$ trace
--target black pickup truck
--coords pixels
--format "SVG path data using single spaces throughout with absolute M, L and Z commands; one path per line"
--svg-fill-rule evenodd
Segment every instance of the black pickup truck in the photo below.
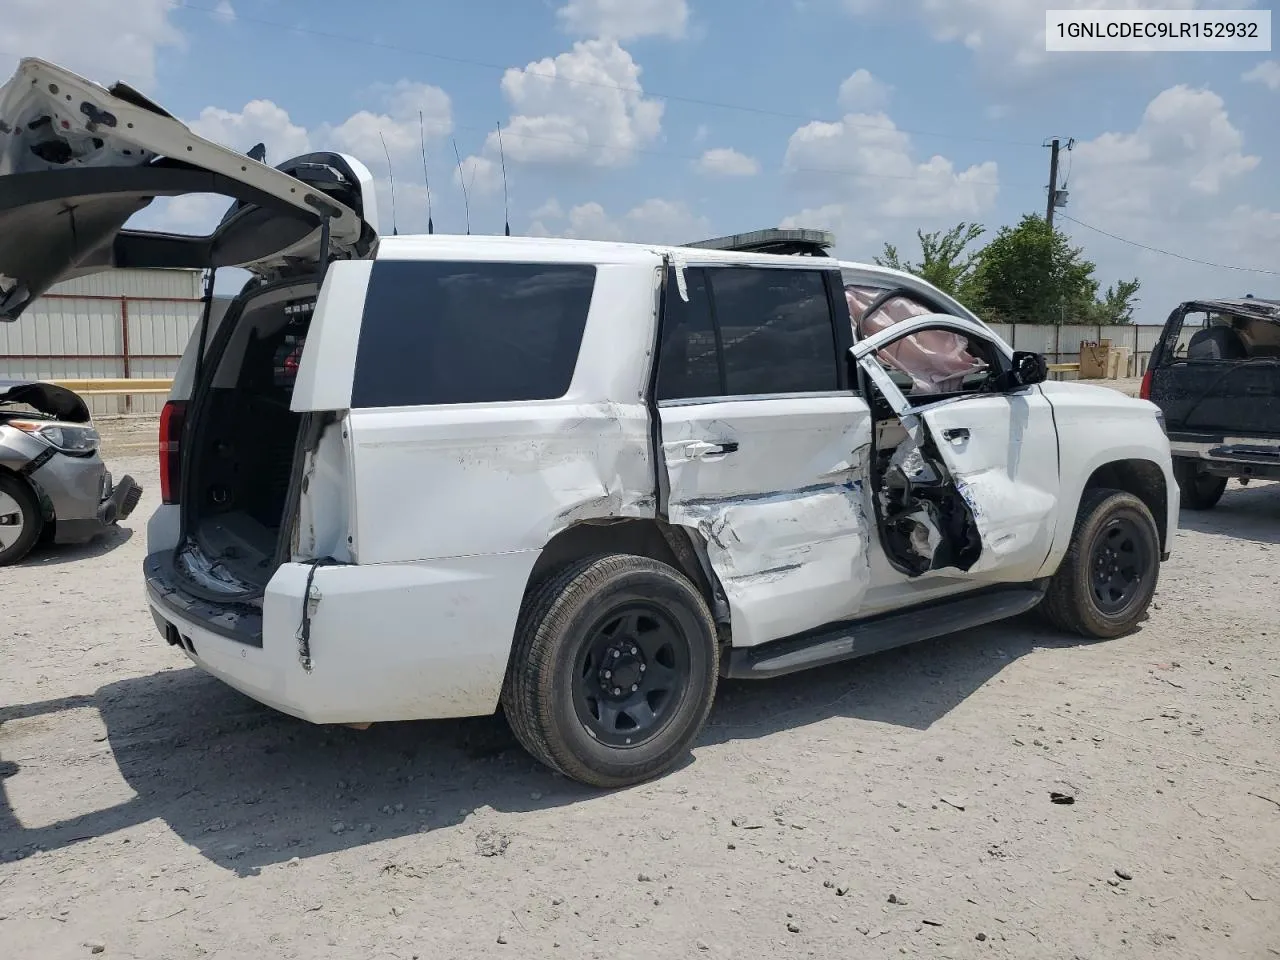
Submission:
M 1280 480 L 1280 301 L 1249 298 L 1181 303 L 1169 316 L 1144 376 L 1140 395 L 1161 408 L 1169 437 L 1184 509 L 1207 510 L 1218 504 L 1230 477 L 1245 483 L 1255 479 Z

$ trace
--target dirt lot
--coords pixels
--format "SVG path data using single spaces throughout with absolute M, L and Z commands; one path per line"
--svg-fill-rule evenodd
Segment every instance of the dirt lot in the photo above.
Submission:
M 109 544 L 42 551 L 0 578 L 0 956 L 186 958 L 754 957 L 1257 958 L 1280 956 L 1280 564 L 1280 484 L 1233 488 L 1212 514 L 1186 517 L 1149 621 L 1138 634 L 1112 643 L 1080 644 L 1021 620 L 775 683 L 728 683 L 691 763 L 659 782 L 613 794 L 595 794 L 549 774 L 523 755 L 497 720 L 393 725 L 361 732 L 313 727 L 270 712 L 193 669 L 155 634 L 139 582 L 146 519 L 158 497 L 153 456 L 141 457 L 155 422 L 116 424 L 106 445 L 113 470 L 134 472 L 148 487 L 137 516 Z

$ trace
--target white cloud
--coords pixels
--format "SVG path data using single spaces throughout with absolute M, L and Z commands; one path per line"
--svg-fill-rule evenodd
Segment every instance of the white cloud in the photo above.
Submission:
M 715 148 L 705 151 L 698 162 L 698 169 L 705 174 L 732 177 L 748 177 L 757 175 L 761 169 L 759 161 L 732 148 Z
M 246 152 L 259 142 L 266 144 L 268 164 L 274 165 L 311 150 L 311 139 L 307 130 L 292 121 L 287 111 L 270 100 L 254 100 L 245 105 L 241 111 L 231 111 L 212 106 L 204 108 L 197 119 L 188 124 L 193 131 L 209 140 Z
M 885 113 L 873 114 L 851 114 L 836 122 L 811 122 L 792 133 L 786 152 L 783 168 L 792 174 L 794 183 L 802 191 L 821 198 L 840 197 L 842 202 L 855 205 L 864 216 L 899 218 L 961 218 L 977 216 L 992 206 L 998 193 L 998 165 L 992 160 L 958 171 L 950 160 L 938 154 L 920 162 L 913 156 L 910 138 Z
M 354 155 L 373 170 L 384 171 L 387 165 L 386 153 L 390 153 L 393 170 L 402 170 L 401 179 L 411 170 L 421 167 L 421 132 L 429 139 L 446 136 L 452 129 L 451 102 L 447 94 L 438 87 L 402 79 L 396 84 L 381 91 L 385 109 L 381 111 L 361 110 L 335 126 L 325 125 L 318 130 L 313 138 L 316 143 Z M 387 145 L 384 154 L 383 139 Z
M 565 215 L 563 208 L 557 199 L 553 197 L 547 200 L 533 212 L 531 216 L 535 220 L 553 220 L 563 218 Z
M 1217 196 L 1229 182 L 1258 167 L 1259 157 L 1243 153 L 1244 135 L 1231 123 L 1222 98 L 1212 92 L 1179 85 L 1162 91 L 1148 104 L 1136 129 L 1128 133 L 1107 132 L 1092 140 L 1076 144 L 1073 157 L 1073 181 L 1083 209 L 1110 217 L 1171 215 L 1205 197 Z
M 482 156 L 468 156 L 462 160 L 460 167 L 456 167 L 452 178 L 456 186 L 465 183 L 467 191 L 473 197 L 500 193 L 502 186 L 502 173 L 499 163 Z
M 872 14 L 909 15 L 920 21 L 936 40 L 962 44 L 1008 78 L 1014 76 L 1009 67 L 1035 67 L 1050 61 L 1075 65 L 1094 58 L 1079 54 L 1047 54 L 1045 48 L 1045 14 L 1047 10 L 1086 10 L 1121 7 L 1135 12 L 1145 10 L 1235 9 L 1254 6 L 1254 0 L 1126 0 L 1122 3 L 1097 0 L 908 0 L 845 0 L 845 6 L 855 17 Z
M 543 214 L 532 223 L 529 232 L 533 236 L 554 236 L 581 239 L 623 241 L 662 244 L 681 244 L 703 239 L 709 235 L 709 224 L 706 218 L 695 213 L 682 201 L 652 198 L 636 206 L 620 217 L 613 218 L 599 202 L 591 202 L 575 206 L 564 214 L 556 201 L 549 201 L 539 213 Z
M 613 167 L 625 164 L 660 134 L 664 105 L 657 100 L 645 99 L 640 84 L 641 69 L 627 51 L 611 40 L 592 40 L 575 43 L 571 51 L 535 62 L 522 69 L 507 70 L 500 85 L 514 112 L 503 128 L 502 138 L 508 159 L 516 162 Z M 485 154 L 491 157 L 498 155 L 498 140 L 495 132 L 486 139 Z
M 232 4 L 227 0 L 221 0 L 214 9 L 212 14 L 214 18 L 224 23 L 229 23 L 234 22 L 237 18 L 236 12 Z
M 864 68 L 859 68 L 840 85 L 838 96 L 838 102 L 844 109 L 852 111 L 869 111 L 882 108 L 888 101 L 891 88 L 876 78 Z
M 43 0 L 6 0 L 0 26 L 0 69 L 7 75 L 16 66 L 18 57 L 37 56 L 63 65 L 105 85 L 119 80 L 148 89 L 154 85 L 157 50 L 164 47 L 183 47 L 183 36 L 171 22 L 172 0 L 78 0 L 70 10 L 67 5 Z
M 1242 75 L 1242 79 L 1247 82 L 1254 82 L 1263 84 L 1272 91 L 1280 91 L 1280 60 L 1267 60 L 1259 63 L 1254 67 Z
M 624 41 L 651 36 L 663 36 L 675 39 L 684 38 L 687 29 L 689 16 L 687 0 L 569 0 L 556 12 L 562 28 L 575 35 Z
M 1180 85 L 1164 90 L 1151 100 L 1132 131 L 1106 133 L 1077 144 L 1071 156 L 1070 200 L 1064 214 L 1137 243 L 1216 263 L 1273 270 L 1280 261 L 1280 213 L 1268 206 L 1280 206 L 1280 196 L 1267 181 L 1250 175 L 1262 165 L 1259 157 L 1247 151 L 1244 135 L 1232 122 L 1223 99 L 1214 92 Z M 1159 322 L 1177 302 L 1197 296 L 1280 294 L 1280 278 L 1193 264 L 1117 241 L 1066 220 L 1062 225 L 1098 265 L 1098 275 L 1104 285 L 1124 277 L 1138 276 L 1143 284 L 1141 322 Z
M 419 112 L 428 141 L 446 135 L 452 128 L 450 97 L 434 86 L 404 80 L 375 90 L 381 110 L 360 110 L 338 123 L 325 123 L 309 130 L 293 120 L 285 109 L 269 100 L 253 100 L 237 111 L 208 106 L 188 126 L 205 138 L 245 152 L 261 141 L 267 146 L 267 164 L 274 165 L 312 150 L 329 149 L 353 155 L 375 173 L 380 223 L 392 224 L 392 193 L 386 173 L 388 152 L 396 174 L 396 212 L 399 223 L 425 228 L 426 188 L 417 182 L 421 176 Z M 227 206 L 227 199 L 202 195 L 156 202 L 141 215 L 137 225 L 186 233 L 205 233 L 213 227 Z M 477 195 L 492 192 L 494 178 L 487 160 L 474 158 L 466 169 L 469 189 L 474 185 Z M 381 137 L 385 137 L 387 150 L 384 154 Z

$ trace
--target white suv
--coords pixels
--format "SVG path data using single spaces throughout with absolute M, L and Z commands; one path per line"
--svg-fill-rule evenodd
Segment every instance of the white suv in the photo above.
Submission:
M 377 238 L 369 173 L 348 157 L 314 154 L 274 169 L 202 140 L 129 89 L 104 90 L 48 65 L 28 60 L 0 97 L 0 117 L 48 117 L 43 151 L 6 149 L 0 173 L 0 309 L 11 317 L 59 276 L 107 265 L 245 266 L 256 274 L 218 324 L 205 323 L 182 361 L 160 429 L 163 504 L 148 524 L 147 591 L 159 631 L 198 665 L 259 701 L 313 722 L 350 724 L 491 714 L 501 706 L 521 742 L 544 763 L 586 784 L 618 787 L 662 773 L 685 756 L 708 715 L 719 676 L 767 679 L 1039 609 L 1062 628 L 1096 638 L 1120 636 L 1143 619 L 1177 526 L 1177 499 L 1168 443 L 1153 406 L 1101 387 L 1045 382 L 1044 358 L 1014 352 L 958 303 L 909 275 L 834 259 L 559 240 L 453 236 Z M 144 197 L 214 188 L 237 199 L 213 237 L 187 240 L 120 230 Z M 2 222 L 15 208 L 49 238 L 39 259 Z M 22 206 L 12 185 L 22 176 L 41 204 Z M 66 243 L 69 220 L 79 210 L 79 246 Z

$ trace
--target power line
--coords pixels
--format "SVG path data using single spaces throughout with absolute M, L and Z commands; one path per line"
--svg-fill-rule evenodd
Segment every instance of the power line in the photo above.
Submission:
M 527 76 L 554 82 L 614 90 L 674 102 L 803 122 L 830 122 L 827 118 L 806 114 L 793 113 L 723 101 L 717 101 L 644 89 L 640 87 L 570 77 L 525 68 L 521 71 Z M 296 34 L 406 54 L 456 64 L 480 68 L 504 74 L 510 69 L 521 69 L 480 60 L 438 53 L 386 42 L 365 39 L 293 24 L 242 15 L 237 10 L 237 20 Z M 1025 147 L 1039 146 L 1027 141 L 979 137 L 897 127 L 900 132 L 918 136 Z M 171 7 L 212 16 L 218 15 L 215 9 L 175 0 L 171 0 Z M 881 125 L 872 123 L 852 124 L 845 125 L 883 130 Z
M 1229 270 L 1275 276 L 1280 276 L 1280 271 L 1226 264 L 1190 257 L 1119 236 L 1078 220 L 1065 214 L 1059 214 L 1061 218 L 1092 231 L 1118 241 L 1141 249 L 1195 264 Z

